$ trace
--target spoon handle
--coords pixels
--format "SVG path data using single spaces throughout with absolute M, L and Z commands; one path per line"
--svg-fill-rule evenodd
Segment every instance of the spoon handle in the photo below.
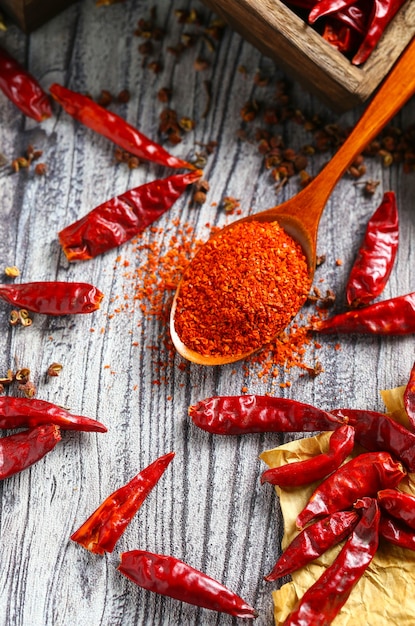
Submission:
M 322 197 L 325 190 L 327 194 L 326 201 L 334 186 L 359 154 L 377 135 L 415 92 L 415 37 L 399 59 L 369 104 L 349 136 L 322 171 L 323 176 L 315 179 Z

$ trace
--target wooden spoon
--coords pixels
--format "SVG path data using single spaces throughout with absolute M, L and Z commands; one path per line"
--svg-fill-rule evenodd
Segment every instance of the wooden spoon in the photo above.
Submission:
M 253 215 L 243 218 L 237 222 L 248 221 L 277 222 L 301 245 L 308 261 L 311 279 L 315 271 L 317 235 L 319 222 L 327 201 L 335 185 L 362 150 L 368 145 L 415 92 L 415 39 L 413 39 L 375 95 L 351 133 L 330 161 L 309 185 L 292 198 L 280 205 Z M 180 290 L 181 282 L 176 292 L 171 311 L 170 322 L 170 331 L 175 348 L 186 360 L 205 365 L 220 365 L 234 362 L 247 357 L 250 353 L 221 356 L 206 356 L 188 348 L 176 333 L 174 321 L 177 299 Z M 234 222 L 225 228 L 232 228 L 236 222 Z M 182 281 L 187 276 L 185 271 Z

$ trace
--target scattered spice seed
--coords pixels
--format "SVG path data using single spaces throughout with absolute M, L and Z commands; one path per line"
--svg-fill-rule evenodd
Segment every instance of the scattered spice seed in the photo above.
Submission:
M 307 298 L 310 282 L 307 263 L 301 248 L 277 223 L 261 223 L 254 220 L 235 224 L 209 240 L 194 259 L 182 281 L 175 314 L 175 331 L 186 346 L 204 355 L 246 354 L 273 340 L 278 333 L 285 329 Z
M 63 368 L 61 364 L 54 362 L 48 367 L 47 372 L 47 376 L 51 377 L 55 377 L 59 376 Z
M 14 278 L 19 276 L 20 274 L 20 270 L 15 266 L 7 266 L 4 271 L 4 274 L 9 277 Z

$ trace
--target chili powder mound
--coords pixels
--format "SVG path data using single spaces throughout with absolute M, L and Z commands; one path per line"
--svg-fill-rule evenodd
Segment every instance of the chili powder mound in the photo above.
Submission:
M 210 239 L 200 250 L 184 275 L 176 305 L 175 320 L 175 329 L 182 342 L 188 347 L 203 355 L 216 356 L 225 356 L 229 353 L 242 355 L 255 350 L 268 343 L 285 328 L 306 300 L 311 284 L 306 258 L 301 248 L 276 222 L 264 223 L 257 221 L 239 222 Z

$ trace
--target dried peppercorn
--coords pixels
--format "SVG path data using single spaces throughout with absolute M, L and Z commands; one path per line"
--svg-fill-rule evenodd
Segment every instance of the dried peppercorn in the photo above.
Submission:
M 72 534 L 71 539 L 90 551 L 97 554 L 111 553 L 122 534 L 146 498 L 159 480 L 174 456 L 174 451 L 160 457 L 136 475 L 133 479 L 106 498 L 103 502 L 82 525 L 79 529 Z
M 310 283 L 307 261 L 301 248 L 276 222 L 264 223 L 255 220 L 239 222 L 226 228 L 210 239 L 200 250 L 184 274 L 176 300 L 174 314 L 174 330 L 186 347 L 202 355 L 217 356 L 236 355 L 241 358 L 272 340 L 279 332 L 285 328 L 307 299 Z
M 71 314 L 83 314 L 90 313 L 98 309 L 104 296 L 97 288 L 89 283 L 50 281 L 34 282 L 16 284 L 0 284 L 0 298 L 11 304 L 33 312 L 56 316 Z
M 0 88 L 3 92 L 25 115 L 34 119 L 39 122 L 51 117 L 52 111 L 48 95 L 44 91 L 36 79 L 21 66 L 7 51 L 0 47 Z
M 0 397 L 0 428 L 5 429 L 12 429 L 24 427 L 32 427 L 44 424 L 54 424 L 58 426 L 63 430 L 74 430 L 106 433 L 107 429 L 102 423 L 87 417 L 73 414 L 62 407 L 47 401 L 38 399 L 28 399 L 10 396 Z
M 342 425 L 331 434 L 329 442 L 329 451 L 306 460 L 290 463 L 279 467 L 271 468 L 263 472 L 261 476 L 261 484 L 266 482 L 283 487 L 295 487 L 311 483 L 322 479 L 338 468 L 352 451 L 354 446 L 354 429 L 352 426 Z
M 0 438 L 0 479 L 4 479 L 25 469 L 38 461 L 56 446 L 61 439 L 60 431 L 59 427 L 53 424 L 40 425 L 21 432 Z
M 385 450 L 389 452 L 403 463 L 410 472 L 415 472 L 415 434 L 394 420 L 382 413 L 372 411 L 356 409 L 334 409 L 330 412 L 338 419 L 342 419 L 344 423 L 350 424 L 355 430 L 355 440 L 369 451 L 381 450 Z
M 241 618 L 253 618 L 257 616 L 256 611 L 239 596 L 214 579 L 174 557 L 165 555 L 156 554 L 142 550 L 121 553 L 121 561 L 118 567 L 119 571 L 139 586 L 147 590 L 173 598 L 177 600 L 215 611 L 223 612 Z
M 367 496 L 375 496 L 379 490 L 389 487 L 394 487 L 405 477 L 406 473 L 401 464 L 393 459 L 389 452 L 369 452 L 361 454 L 344 464 L 323 481 L 314 491 L 308 503 L 299 514 L 296 521 L 298 527 L 302 528 L 316 517 L 328 515 L 336 511 L 344 510 L 351 507 L 357 499 Z
M 286 398 L 254 395 L 244 396 L 218 396 L 205 399 L 189 407 L 188 412 L 195 425 L 213 434 L 230 435 L 265 432 L 312 432 L 320 430 L 334 430 L 345 423 L 343 419 L 336 417 L 325 411 L 310 405 Z
M 367 224 L 366 232 L 355 262 L 350 273 L 346 287 L 346 299 L 349 306 L 355 307 L 368 304 L 384 290 L 394 264 L 398 247 L 399 233 L 399 223 L 395 192 L 385 192 L 381 203 Z
M 415 292 L 378 302 L 359 309 L 345 312 L 323 320 L 317 320 L 313 325 L 313 331 L 329 334 L 338 333 L 352 333 L 386 335 L 400 335 L 413 334 L 415 330 Z
M 110 140 L 125 150 L 141 159 L 152 161 L 165 166 L 176 168 L 195 169 L 193 165 L 168 153 L 164 148 L 147 137 L 120 117 L 102 107 L 86 96 L 68 89 L 58 84 L 53 84 L 50 88 L 51 93 L 67 113 L 86 126 Z
M 190 173 L 174 175 L 163 179 L 153 181 L 130 190 L 98 206 L 80 219 L 59 232 L 59 240 L 65 254 L 69 261 L 84 260 L 90 259 L 127 241 L 141 232 L 169 209 L 185 190 L 187 186 L 198 180 L 202 174 L 201 169 Z
M 279 578 L 287 575 L 306 565 L 323 554 L 329 549 L 339 543 L 348 536 L 358 521 L 359 517 L 356 511 L 338 511 L 313 523 L 302 530 L 292 541 L 284 551 L 274 566 L 272 570 L 264 579 L 269 582 L 275 581 Z
M 377 550 L 379 542 L 379 527 L 380 515 L 376 500 L 366 497 L 356 502 L 355 507 L 362 511 L 360 519 L 339 554 L 334 561 L 323 573 L 320 577 L 305 593 L 301 599 L 299 605 L 285 621 L 283 626 L 302 626 L 306 625 L 319 626 L 326 626 L 332 622 L 347 600 L 353 588 L 363 575 L 370 564 Z

